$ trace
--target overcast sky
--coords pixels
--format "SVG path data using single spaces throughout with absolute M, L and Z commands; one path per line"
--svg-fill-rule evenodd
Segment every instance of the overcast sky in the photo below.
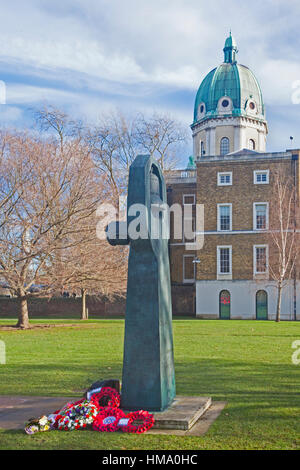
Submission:
M 116 107 L 125 112 L 158 110 L 172 114 L 188 126 L 192 123 L 195 94 L 201 82 L 207 73 L 222 62 L 224 42 L 231 28 L 239 47 L 238 62 L 250 67 L 260 81 L 265 101 L 269 126 L 268 151 L 279 151 L 290 147 L 289 136 L 294 135 L 294 146 L 300 147 L 300 104 L 293 104 L 292 97 L 294 92 L 294 101 L 300 101 L 300 37 L 300 2 L 296 0 L 225 0 L 28 0 L 11 0 L 0 3 L 1 22 L 0 35 L 0 77 L 7 85 L 7 105 L 0 105 L 0 123 L 7 126 L 22 126 L 30 123 L 27 109 L 46 102 L 60 107 L 72 114 L 93 122 L 101 113 Z

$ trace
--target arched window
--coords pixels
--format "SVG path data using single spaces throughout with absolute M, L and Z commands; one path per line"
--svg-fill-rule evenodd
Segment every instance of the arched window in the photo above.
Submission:
M 228 138 L 226 137 L 225 137 L 221 139 L 220 150 L 220 154 L 223 155 L 227 155 L 229 153 L 230 149 L 230 143 Z
M 223 320 L 230 320 L 231 316 L 231 295 L 229 291 L 225 290 L 223 290 L 220 294 L 219 303 L 220 315 L 220 319 Z
M 268 320 L 268 295 L 266 291 L 262 290 L 261 290 L 257 292 L 256 297 L 256 316 L 257 320 Z
M 205 154 L 204 146 L 204 142 L 202 140 L 200 143 L 200 156 L 204 156 Z
M 255 141 L 252 139 L 250 139 L 249 142 L 249 149 L 251 150 L 255 150 L 256 146 Z

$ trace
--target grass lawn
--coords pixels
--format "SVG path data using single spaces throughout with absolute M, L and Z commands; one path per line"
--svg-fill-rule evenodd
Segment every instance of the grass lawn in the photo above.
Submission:
M 118 434 L 101 434 L 90 431 L 69 433 L 55 432 L 41 434 L 30 437 L 21 432 L 0 431 L 0 449 L 144 449 L 148 450 L 195 449 L 300 449 L 300 367 L 292 364 L 292 343 L 300 338 L 300 323 L 284 323 L 236 321 L 201 321 L 185 319 L 174 321 L 174 329 L 177 394 L 211 396 L 214 400 L 227 401 L 229 405 L 204 437 L 139 436 Z M 0 340 L 5 341 L 7 350 L 7 366 L 0 366 L 0 395 L 77 396 L 95 380 L 106 378 L 121 378 L 123 346 L 124 322 L 120 320 L 95 320 L 83 323 L 83 328 L 66 327 L 43 330 L 19 331 L 0 331 Z M 14 324 L 11 320 L 0 320 L 0 325 Z M 73 319 L 72 324 L 80 323 Z

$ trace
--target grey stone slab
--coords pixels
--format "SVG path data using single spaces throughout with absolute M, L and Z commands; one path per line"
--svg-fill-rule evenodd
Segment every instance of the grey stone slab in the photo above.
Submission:
M 208 397 L 177 396 L 172 405 L 165 411 L 161 413 L 154 413 L 155 421 L 155 429 L 183 430 L 187 431 L 191 429 L 195 423 L 199 420 L 212 404 L 212 399 Z
M 187 437 L 189 436 L 191 437 L 202 436 L 206 434 L 212 425 L 217 419 L 228 403 L 224 402 L 213 402 L 211 406 L 192 428 L 188 431 L 181 430 L 153 429 L 147 433 L 149 434 L 158 435 L 166 435 Z
M 0 429 L 10 430 L 23 429 L 26 422 L 31 418 L 35 418 L 52 413 L 57 410 L 62 408 L 66 403 L 76 401 L 78 399 L 68 397 L 64 398 L 60 397 L 54 397 L 50 398 L 44 397 L 22 397 L 0 396 Z

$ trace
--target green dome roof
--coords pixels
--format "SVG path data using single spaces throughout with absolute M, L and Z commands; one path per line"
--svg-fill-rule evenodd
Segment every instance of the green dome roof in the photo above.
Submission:
M 232 35 L 226 41 L 224 50 L 225 58 L 225 62 L 213 70 L 206 76 L 201 85 L 197 94 L 195 105 L 194 118 L 194 124 L 200 121 L 221 116 L 245 116 L 250 115 L 260 120 L 265 120 L 265 112 L 262 94 L 260 87 L 256 78 L 249 68 L 243 65 L 238 64 L 235 60 L 235 55 L 237 52 L 237 47 Z M 221 107 L 220 113 L 220 101 L 224 96 L 229 98 L 227 107 Z

